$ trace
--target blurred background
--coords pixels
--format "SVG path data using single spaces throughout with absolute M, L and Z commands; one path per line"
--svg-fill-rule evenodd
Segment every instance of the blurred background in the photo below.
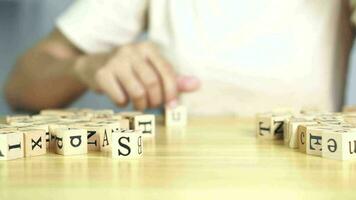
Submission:
M 17 57 L 25 52 L 25 50 L 33 46 L 38 41 L 49 33 L 53 28 L 56 18 L 75 0 L 0 0 L 0 66 L 1 70 L 0 77 L 0 86 L 3 88 L 5 80 L 15 62 Z M 82 96 L 81 99 L 71 105 L 71 107 L 90 107 L 94 109 L 109 109 L 118 110 L 105 95 L 99 95 L 89 92 Z M 0 90 L 0 115 L 5 114 L 11 114 L 12 112 L 7 105 L 3 94 L 3 90 Z M 124 111 L 130 109 L 129 105 Z
M 51 31 L 57 17 L 62 11 L 68 7 L 73 0 L 0 0 L 0 65 L 2 72 L 0 75 L 0 86 L 2 87 L 7 76 L 17 57 L 41 38 Z M 356 104 L 356 54 L 354 49 L 352 53 L 349 69 L 348 85 L 346 91 L 345 104 L 349 105 Z M 76 107 L 89 107 L 89 103 L 94 101 L 98 103 L 93 108 L 108 108 L 107 105 L 112 105 L 106 97 L 88 93 L 82 97 L 80 104 L 75 103 L 71 106 Z M 3 97 L 3 92 L 1 89 L 0 98 L 0 113 L 3 114 L 11 113 Z

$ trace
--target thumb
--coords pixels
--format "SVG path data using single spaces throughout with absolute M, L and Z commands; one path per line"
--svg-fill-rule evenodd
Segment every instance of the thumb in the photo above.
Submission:
M 177 85 L 179 93 L 180 92 L 193 92 L 199 89 L 201 84 L 200 80 L 197 77 L 193 76 L 178 76 L 177 81 Z

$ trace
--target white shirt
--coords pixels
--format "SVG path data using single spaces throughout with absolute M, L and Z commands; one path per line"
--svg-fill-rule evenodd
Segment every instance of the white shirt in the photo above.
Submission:
M 86 53 L 104 52 L 136 40 L 139 35 L 147 29 L 147 38 L 158 44 L 162 53 L 176 68 L 179 73 L 198 76 L 202 81 L 202 87 L 200 91 L 182 96 L 182 103 L 187 105 L 191 114 L 251 115 L 279 107 L 298 109 L 302 107 L 317 107 L 324 110 L 335 110 L 341 103 L 342 99 L 345 69 L 335 64 L 337 58 L 335 52 L 337 40 L 337 26 L 341 1 L 307 0 L 184 0 L 77 0 L 71 8 L 58 19 L 57 26 L 69 40 Z

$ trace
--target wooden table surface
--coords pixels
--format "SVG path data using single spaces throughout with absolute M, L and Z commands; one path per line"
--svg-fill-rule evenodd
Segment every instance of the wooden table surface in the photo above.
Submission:
M 105 199 L 233 199 L 327 199 L 356 199 L 356 161 L 340 161 L 324 159 L 319 157 L 309 156 L 287 148 L 279 141 L 260 141 L 255 139 L 253 120 L 232 118 L 196 118 L 189 120 L 189 126 L 184 130 L 174 129 L 168 130 L 160 126 L 154 139 L 145 140 L 144 159 L 124 161 L 115 160 L 97 153 L 91 153 L 87 155 L 66 157 L 54 154 L 11 161 L 0 162 L 0 200 L 15 199 Z

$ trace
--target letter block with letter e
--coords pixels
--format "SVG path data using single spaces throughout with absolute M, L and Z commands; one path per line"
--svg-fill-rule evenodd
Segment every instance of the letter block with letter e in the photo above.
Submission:
M 24 157 L 24 149 L 23 134 L 20 132 L 0 132 L 0 160 L 11 160 Z
M 79 129 L 71 128 L 69 129 L 66 128 L 62 129 L 56 129 L 55 133 L 56 137 L 56 152 L 57 154 L 66 155 L 71 155 L 86 154 L 88 149 L 87 146 L 87 131 L 84 129 Z
M 112 135 L 112 157 L 115 158 L 124 159 L 128 159 L 139 158 L 143 156 L 143 144 L 141 131 L 139 130 L 133 131 L 135 130 L 125 130 L 127 131 L 118 132 L 114 132 Z
M 355 130 L 345 129 L 341 129 L 339 130 L 333 130 L 325 131 L 323 134 L 322 148 L 323 148 L 322 156 L 326 158 L 328 158 L 340 160 L 348 160 L 352 159 L 352 160 L 356 159 L 356 132 Z
M 165 107 L 165 125 L 169 127 L 170 126 L 186 126 L 187 124 L 187 110 L 185 106 L 184 106 L 181 105 L 174 108 Z
M 291 116 L 287 115 L 283 115 L 265 114 L 259 114 L 258 116 L 257 114 L 256 134 L 258 138 L 268 139 L 273 140 L 282 139 L 284 134 L 284 125 L 285 119 L 289 118 Z
M 46 149 L 47 144 L 46 141 L 47 136 L 46 135 L 46 131 L 42 129 L 19 129 L 24 135 L 25 157 L 29 157 L 41 155 L 45 154 L 47 150 Z

